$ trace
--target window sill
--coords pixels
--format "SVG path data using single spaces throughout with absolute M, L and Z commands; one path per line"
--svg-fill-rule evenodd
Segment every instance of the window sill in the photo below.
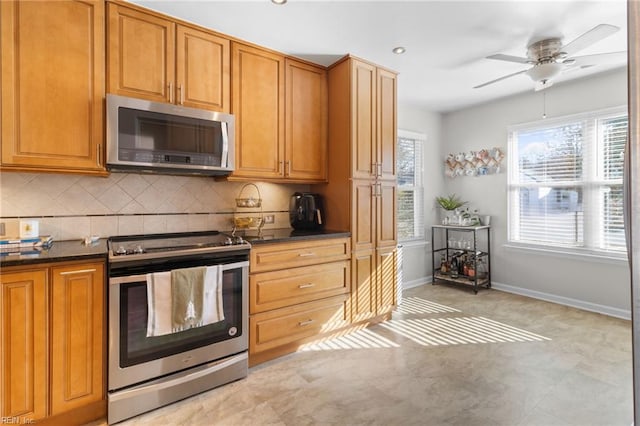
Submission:
M 628 265 L 628 261 L 626 253 L 599 252 L 597 251 L 566 248 L 511 242 L 502 245 L 505 249 L 509 250 L 563 258 L 582 261 L 606 263 L 620 265 Z

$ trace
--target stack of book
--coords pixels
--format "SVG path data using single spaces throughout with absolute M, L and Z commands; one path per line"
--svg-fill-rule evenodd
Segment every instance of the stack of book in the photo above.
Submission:
M 45 236 L 42 236 L 30 238 L 18 239 L 0 239 L 0 255 L 17 254 L 25 254 L 38 253 L 43 250 L 50 248 L 53 243 L 53 238 L 49 235 Z

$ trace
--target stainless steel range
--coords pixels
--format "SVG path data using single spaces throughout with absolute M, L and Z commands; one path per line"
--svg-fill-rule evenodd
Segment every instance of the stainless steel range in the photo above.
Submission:
M 248 264 L 250 245 L 238 237 L 234 237 L 215 231 L 111 237 L 109 241 L 109 296 L 108 424 L 114 423 L 246 376 L 248 369 Z M 184 318 L 176 313 L 176 307 L 188 299 L 186 312 L 190 312 Z M 190 284 L 191 296 L 185 297 L 184 288 L 175 284 L 179 278 Z

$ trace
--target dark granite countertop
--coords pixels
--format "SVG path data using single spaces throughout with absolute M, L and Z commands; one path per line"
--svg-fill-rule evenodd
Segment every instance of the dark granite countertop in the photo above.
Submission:
M 290 228 L 283 228 L 281 229 L 263 229 L 260 234 L 260 236 L 256 236 L 256 232 L 245 232 L 245 235 L 241 232 L 237 232 L 237 234 L 242 236 L 253 245 L 257 245 L 266 243 L 270 243 L 294 241 L 318 239 L 348 237 L 351 235 L 348 231 L 326 230 L 328 229 L 318 230 L 313 230 L 297 231 Z
M 107 239 L 103 238 L 92 244 L 86 245 L 80 240 L 55 241 L 50 248 L 35 252 L 30 251 L 20 253 L 0 254 L 0 266 L 4 267 L 75 260 L 82 260 L 94 258 L 102 258 L 106 260 L 108 256 Z M 349 237 L 351 232 L 331 230 L 299 231 L 288 228 L 281 229 L 263 229 L 260 236 L 247 232 L 238 232 L 237 235 L 241 235 L 253 245 L 282 242 L 329 238 Z
M 73 260 L 82 260 L 94 258 L 102 258 L 107 259 L 108 252 L 107 247 L 107 239 L 103 238 L 92 244 L 86 245 L 80 240 L 54 241 L 52 245 L 49 249 L 44 249 L 35 253 L 32 251 L 22 252 L 21 254 L 15 253 L 5 254 L 4 252 L 0 256 L 0 266 L 4 267 L 13 266 L 66 261 Z

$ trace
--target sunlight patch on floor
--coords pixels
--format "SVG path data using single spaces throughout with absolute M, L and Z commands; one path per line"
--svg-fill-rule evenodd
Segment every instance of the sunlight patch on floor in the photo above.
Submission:
M 320 342 L 309 343 L 300 347 L 297 351 L 319 351 L 336 350 L 359 349 L 386 348 L 395 348 L 400 347 L 400 345 L 375 333 L 368 329 L 361 329 L 348 334 Z
M 426 300 L 418 297 L 407 297 L 402 299 L 401 304 L 393 311 L 395 312 L 405 314 L 426 314 L 437 313 L 460 312 L 460 310 Z
M 378 324 L 382 327 L 399 334 L 423 346 L 431 346 L 515 342 L 540 341 L 552 340 L 549 338 L 507 325 L 482 317 L 455 317 L 451 318 L 415 319 L 391 320 Z

